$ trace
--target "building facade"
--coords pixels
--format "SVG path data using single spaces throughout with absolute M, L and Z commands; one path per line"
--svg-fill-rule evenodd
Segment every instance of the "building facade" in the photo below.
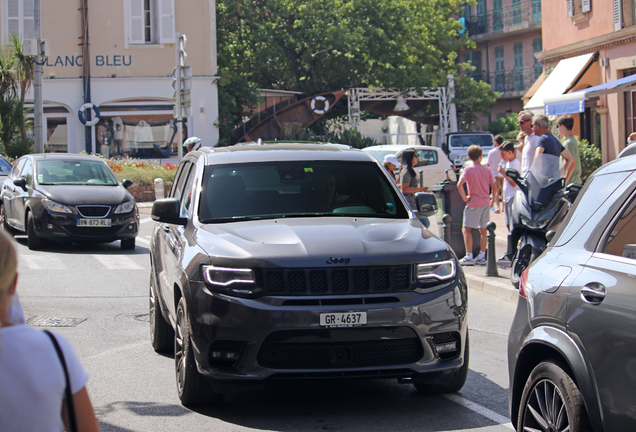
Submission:
M 176 151 L 176 129 L 173 117 L 173 69 L 176 64 L 176 35 L 186 35 L 187 65 L 191 66 L 191 112 L 184 127 L 184 136 L 201 136 L 205 145 L 214 146 L 218 140 L 218 130 L 214 125 L 218 117 L 215 0 L 194 0 L 184 3 L 173 0 L 115 0 L 103 1 L 57 0 L 41 2 L 41 37 L 49 40 L 50 54 L 43 63 L 44 137 L 46 150 L 76 153 L 84 150 L 110 156 L 160 157 Z M 0 0 L 0 33 L 5 42 L 12 32 L 26 39 L 34 37 L 33 0 Z M 78 113 L 86 102 L 92 103 L 99 112 L 99 122 L 92 126 L 93 141 Z M 27 102 L 33 100 L 32 91 L 27 96 Z M 85 5 L 87 19 L 82 17 Z
M 542 35 L 542 17 L 540 0 L 478 0 L 477 4 L 465 6 L 463 22 L 470 39 L 476 43 L 476 49 L 460 53 L 461 60 L 472 64 L 475 70 L 466 72 L 470 77 L 489 83 L 495 91 L 501 94 L 491 111 L 490 119 L 483 118 L 481 128 L 486 128 L 490 120 L 494 120 L 511 113 L 520 111 L 523 106 L 522 97 L 542 73 L 543 66 L 533 55 L 543 50 Z
M 632 0 L 571 0 L 563 1 L 543 0 L 542 5 L 543 35 L 543 50 L 535 55 L 543 63 L 548 74 L 546 80 L 525 106 L 530 109 L 552 115 L 571 114 L 575 119 L 575 133 L 601 148 L 604 163 L 614 159 L 625 146 L 628 136 L 636 130 L 636 87 L 632 87 L 636 79 L 636 8 L 636 2 Z

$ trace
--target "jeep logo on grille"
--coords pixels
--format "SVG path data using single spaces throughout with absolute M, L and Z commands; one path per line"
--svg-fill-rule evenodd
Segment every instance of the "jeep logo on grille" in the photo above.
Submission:
M 350 262 L 350 258 L 343 258 L 331 257 L 325 262 L 328 264 L 349 264 Z

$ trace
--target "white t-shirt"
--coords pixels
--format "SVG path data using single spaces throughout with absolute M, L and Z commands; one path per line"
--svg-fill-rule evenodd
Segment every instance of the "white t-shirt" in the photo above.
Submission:
M 63 369 L 52 341 L 43 331 L 24 325 L 0 327 L 0 431 L 24 432 L 37 431 L 59 432 L 64 430 L 61 414 L 66 384 Z M 53 333 L 64 355 L 69 373 L 72 394 L 75 394 L 85 386 L 88 376 L 68 341 L 59 334 Z
M 489 151 L 487 162 L 492 172 L 495 177 L 503 177 L 498 171 L 498 166 L 502 158 L 500 149 L 497 147 Z
M 508 180 L 504 178 L 504 182 L 503 191 L 504 202 L 508 202 L 509 200 L 513 198 L 516 193 L 516 191 L 520 190 L 517 185 L 513 186 L 510 184 Z M 514 160 L 506 163 L 506 169 L 513 169 L 519 171 L 521 167 L 521 163 L 518 159 L 514 159 Z M 525 146 L 524 149 L 525 151 Z
M 536 148 L 539 138 L 538 136 L 533 133 L 532 135 L 526 136 L 522 153 L 521 172 L 521 176 L 525 176 L 525 175 L 529 170 L 532 165 L 534 159 Z

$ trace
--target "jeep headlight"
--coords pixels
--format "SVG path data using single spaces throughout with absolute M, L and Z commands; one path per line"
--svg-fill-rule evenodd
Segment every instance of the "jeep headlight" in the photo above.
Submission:
M 49 199 L 42 199 L 42 203 L 45 208 L 49 211 L 51 212 L 64 213 L 73 213 L 73 211 L 67 206 L 63 204 L 53 201 Z
M 456 273 L 455 262 L 453 259 L 449 260 L 427 263 L 418 264 L 416 268 L 416 276 L 419 281 L 428 282 L 436 280 L 441 281 L 449 280 L 454 278 Z
M 212 265 L 203 266 L 204 277 L 206 282 L 212 285 L 227 287 L 229 285 L 236 283 L 251 284 L 255 283 L 254 273 L 252 269 L 230 268 L 217 267 Z

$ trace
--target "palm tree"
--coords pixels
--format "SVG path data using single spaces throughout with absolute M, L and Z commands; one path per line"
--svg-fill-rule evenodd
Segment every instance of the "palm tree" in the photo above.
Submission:
M 4 47 L 0 49 L 0 141 L 6 153 L 16 130 L 16 126 L 21 122 L 15 118 L 17 113 L 15 99 L 17 91 L 16 70 L 16 60 L 11 51 Z
M 23 113 L 25 96 L 33 82 L 34 76 L 34 56 L 26 56 L 24 53 L 22 40 L 20 38 L 17 34 L 11 34 L 10 39 L 8 43 L 8 47 L 13 57 L 15 64 L 15 76 L 17 81 L 19 82 L 20 90 L 19 105 Z M 20 125 L 20 135 L 22 140 L 26 140 L 27 138 L 24 115 L 22 115 L 22 119 Z

